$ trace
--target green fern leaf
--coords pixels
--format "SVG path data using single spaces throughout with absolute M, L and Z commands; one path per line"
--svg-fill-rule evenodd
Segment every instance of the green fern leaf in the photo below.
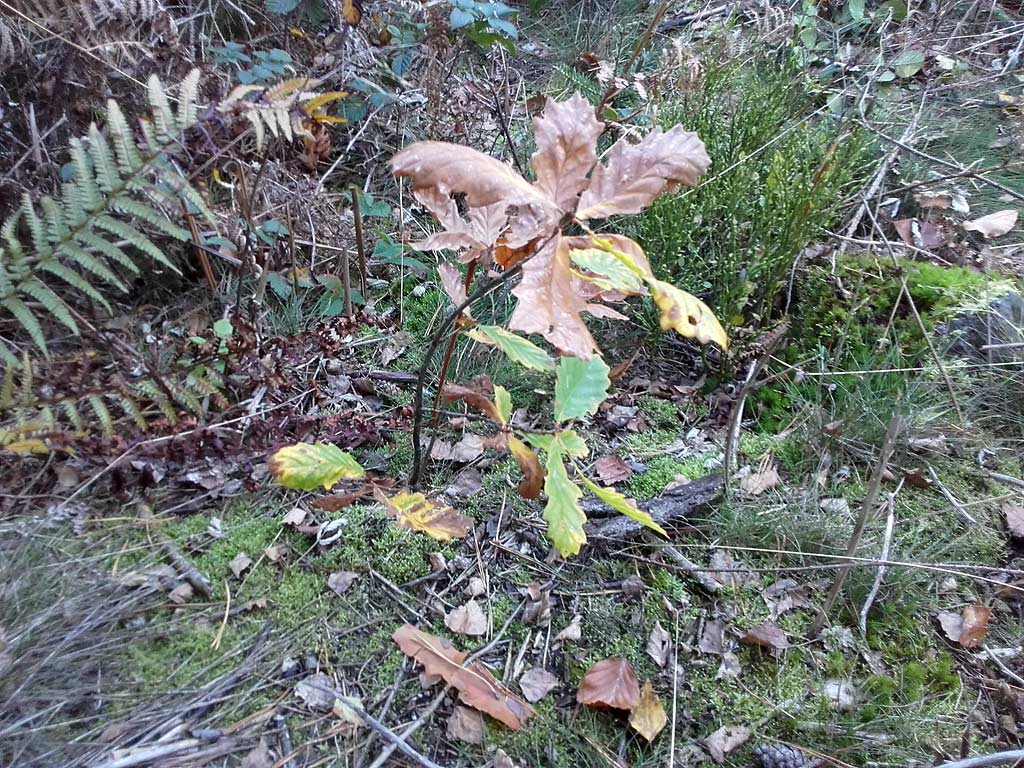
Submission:
M 122 392 L 117 392 L 116 395 L 122 410 L 135 424 L 141 431 L 146 431 L 149 425 L 144 415 L 137 402 L 129 395 Z
M 19 360 L 17 356 L 1 338 L 0 341 L 0 362 L 4 363 L 5 369 L 13 371 L 19 364 Z
M 95 222 L 96 226 L 124 240 L 156 261 L 176 272 L 179 271 L 166 257 L 160 249 L 147 237 L 136 229 L 121 221 L 110 216 L 99 216 Z
M 75 402 L 71 399 L 66 399 L 61 401 L 61 407 L 69 421 L 77 432 L 85 432 L 85 424 L 80 412 L 77 407 Z
M 111 199 L 110 206 L 113 210 L 131 215 L 148 223 L 171 237 L 180 241 L 184 241 L 190 239 L 190 233 L 185 229 L 174 224 L 165 215 L 145 204 L 135 199 L 122 195 Z
M 40 269 L 54 275 L 101 305 L 109 312 L 111 307 L 104 297 L 87 281 L 81 275 L 55 260 L 49 260 L 40 264 Z
M 157 76 L 153 74 L 148 79 L 147 84 L 149 100 L 152 109 L 152 113 L 157 132 L 158 145 L 151 147 L 154 151 L 161 145 L 169 143 L 175 139 L 178 133 L 176 122 L 165 91 L 162 84 Z
M 197 103 L 199 80 L 201 72 L 199 68 L 193 68 L 182 82 L 179 89 L 179 106 L 177 116 L 177 122 L 179 131 L 183 132 L 194 125 L 198 120 Z
M 91 212 L 97 210 L 103 206 L 104 199 L 100 187 L 97 182 L 96 174 L 85 143 L 81 138 L 73 138 L 71 142 L 71 157 L 75 175 L 73 185 L 86 212 Z
M 21 300 L 14 296 L 8 296 L 0 301 L 0 305 L 7 309 L 19 322 L 39 349 L 48 357 L 48 351 L 44 333 L 38 321 L 33 313 Z
M 23 197 L 21 212 L 29 229 L 33 247 L 38 254 L 45 257 L 51 254 L 53 250 L 46 236 L 44 225 L 34 209 L 29 195 L 26 192 Z
M 5 366 L 2 382 L 0 382 L 0 409 L 8 409 L 12 407 L 14 403 L 13 397 L 15 378 L 15 372 L 18 367 L 18 358 L 9 352 L 15 364 Z
M 88 148 L 96 174 L 97 182 L 102 192 L 111 193 L 121 185 L 121 179 L 115 159 L 109 143 L 99 130 L 95 123 L 90 125 L 89 132 Z
M 42 208 L 49 238 L 53 242 L 59 242 L 70 236 L 70 231 L 64 216 L 64 212 L 56 201 L 49 196 L 45 196 L 40 201 L 40 207 Z
M 72 242 L 67 242 L 62 246 L 62 251 L 84 269 L 95 275 L 105 282 L 122 292 L 127 292 L 127 288 L 102 261 Z
M 99 422 L 105 435 L 110 436 L 114 435 L 114 423 L 112 415 L 100 395 L 89 395 L 87 400 Z
M 55 293 L 37 278 L 22 282 L 19 286 L 19 290 L 26 295 L 36 300 L 53 316 L 74 334 L 79 335 L 79 328 L 64 301 Z
M 133 274 L 139 274 L 139 268 L 120 247 L 90 231 L 83 231 L 78 234 L 78 239 L 81 244 L 102 254 L 112 261 L 120 265 Z
M 124 176 L 132 176 L 145 165 L 143 158 L 136 147 L 133 133 L 116 100 L 110 99 L 107 103 L 107 109 L 108 129 L 116 152 L 119 169 Z

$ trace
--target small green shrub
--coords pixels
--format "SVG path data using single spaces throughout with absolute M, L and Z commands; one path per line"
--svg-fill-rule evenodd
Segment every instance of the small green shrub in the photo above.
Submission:
M 785 67 L 705 63 L 708 67 L 703 88 L 686 99 L 664 105 L 658 121 L 666 128 L 679 123 L 703 136 L 712 162 L 712 174 L 697 189 L 661 198 L 644 213 L 621 225 L 646 248 L 656 273 L 707 297 L 726 327 L 740 325 L 766 315 L 788 281 L 794 260 L 821 228 L 834 224 L 846 194 L 861 182 L 866 172 L 869 146 L 864 136 L 828 119 L 815 121 L 808 116 L 815 106 L 796 74 Z

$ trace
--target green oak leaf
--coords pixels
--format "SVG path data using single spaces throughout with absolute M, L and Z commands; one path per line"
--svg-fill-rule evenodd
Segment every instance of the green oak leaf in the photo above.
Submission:
M 513 361 L 529 369 L 541 371 L 552 371 L 556 368 L 553 360 L 545 351 L 527 339 L 498 326 L 488 325 L 480 325 L 466 332 L 467 336 L 479 342 L 490 345 L 496 345 Z
M 586 457 L 589 453 L 589 449 L 581 437 L 573 430 L 565 430 L 553 434 L 531 433 L 524 434 L 524 438 L 533 446 L 549 455 L 554 453 L 580 457 Z
M 270 459 L 269 466 L 270 473 L 278 483 L 287 488 L 310 491 L 322 485 L 327 491 L 343 478 L 349 479 L 360 478 L 365 475 L 365 471 L 349 453 L 342 451 L 333 444 L 321 443 L 301 443 L 279 449 Z
M 588 360 L 566 356 L 561 357 L 556 376 L 554 407 L 554 418 L 559 422 L 572 420 L 587 414 L 594 414 L 601 402 L 606 399 L 610 381 L 608 375 L 610 369 L 600 357 L 596 355 Z
M 570 250 L 570 257 L 576 265 L 601 277 L 586 277 L 604 290 L 612 289 L 627 294 L 636 294 L 641 293 L 644 287 L 643 279 L 612 253 L 598 248 Z
M 587 518 L 578 503 L 583 493 L 569 478 L 560 452 L 556 451 L 549 454 L 546 464 L 547 473 L 544 486 L 547 502 L 542 516 L 548 525 L 547 535 L 563 557 L 577 554 L 587 539 L 583 528 Z

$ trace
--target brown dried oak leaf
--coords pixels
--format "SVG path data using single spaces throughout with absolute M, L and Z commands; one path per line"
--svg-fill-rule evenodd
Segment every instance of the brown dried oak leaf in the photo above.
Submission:
M 459 697 L 464 703 L 493 717 L 514 730 L 518 730 L 534 713 L 533 708 L 499 683 L 482 663 L 477 661 L 465 666 L 469 654 L 456 650 L 448 640 L 426 633 L 411 625 L 407 624 L 395 631 L 392 637 L 402 652 L 422 664 L 427 674 L 439 676 L 458 691 Z

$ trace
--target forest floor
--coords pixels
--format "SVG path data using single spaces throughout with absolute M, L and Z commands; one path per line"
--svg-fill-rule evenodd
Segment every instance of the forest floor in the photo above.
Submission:
M 257 21 L 178 20 L 181 46 L 115 59 L 118 68 L 175 82 L 195 62 L 223 93 L 260 51 L 287 49 L 292 71 L 322 75 L 321 90 L 348 90 L 325 146 L 299 142 L 217 164 L 224 221 L 257 220 L 267 256 L 250 276 L 228 241 L 207 240 L 217 279 L 209 289 L 192 250 L 179 246 L 184 277 L 137 283 L 88 342 L 64 336 L 32 374 L 6 366 L 0 406 L 0 764 L 14 766 L 240 766 L 247 768 L 384 765 L 618 767 L 718 764 L 780 768 L 784 746 L 795 765 L 925 766 L 1024 746 L 1024 233 L 1015 213 L 1024 207 L 1024 24 L 1019 3 L 934 3 L 935 9 L 864 1 L 832 6 L 641 4 L 613 0 L 518 7 L 517 36 L 487 47 L 449 24 L 449 4 L 366 3 L 361 26 L 328 35 L 308 2 L 282 17 L 247 8 Z M 608 399 L 576 425 L 588 448 L 585 470 L 655 513 L 669 537 L 608 525 L 607 510 L 588 506 L 590 540 L 577 557 L 560 558 L 546 537 L 541 502 L 521 497 L 519 464 L 486 442 L 488 428 L 458 401 L 437 412 L 438 441 L 426 463 L 425 491 L 473 520 L 468 537 L 443 541 L 397 526 L 377 502 L 277 488 L 266 465 L 274 450 L 296 441 L 332 442 L 351 452 L 381 486 L 404 485 L 413 467 L 414 390 L 427 347 L 451 307 L 431 255 L 402 248 L 431 226 L 386 166 L 393 152 L 416 138 L 455 141 L 522 164 L 532 153 L 531 120 L 544 96 L 560 100 L 575 92 L 607 107 L 619 128 L 682 125 L 703 137 L 714 164 L 699 188 L 663 198 L 642 214 L 610 225 L 644 245 L 657 274 L 706 299 L 730 332 L 729 355 L 662 332 L 650 301 L 635 301 L 629 323 L 591 323 L 614 377 Z M 53 39 L 30 44 L 54 59 L 31 78 L 13 64 L 3 76 L 0 221 L 23 192 L 56 189 L 68 144 L 111 94 L 126 102 L 132 84 L 92 62 L 68 115 L 43 109 L 70 60 Z M 124 415 L 98 412 L 30 456 L 17 448 L 38 418 L 24 400 L 41 387 L 103 387 L 136 354 L 139 370 L 216 359 L 232 389 L 203 398 L 203 414 L 168 414 L 154 395 L 138 428 Z M 518 729 L 482 714 L 399 649 L 393 635 L 409 623 L 472 655 L 535 711 Z M 514 422 L 539 424 L 554 391 L 550 375 L 516 368 L 494 348 L 458 342 L 447 379 L 462 383 L 484 374 L 511 394 Z M 581 681 L 597 662 L 622 658 L 658 699 L 668 723 L 648 739 L 628 712 L 578 703 Z M 348 319 L 340 276 L 359 239 L 370 261 L 366 290 Z M 503 323 L 513 300 L 499 291 L 473 307 L 476 321 Z M 359 236 L 351 212 L 352 183 L 361 188 Z M 232 39 L 249 53 L 248 64 L 229 52 Z M 620 93 L 603 99 L 618 72 Z

